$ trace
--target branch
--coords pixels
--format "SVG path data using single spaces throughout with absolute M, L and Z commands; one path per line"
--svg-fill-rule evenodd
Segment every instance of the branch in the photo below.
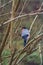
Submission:
M 43 14 L 43 12 L 39 13 L 41 12 L 35 12 L 37 13 L 32 13 L 21 15 L 18 16 L 7 21 L 2 24 L 4 25 L 10 22 L 19 18 L 20 18 L 31 15 L 42 14 Z M 43 4 L 43 1 L 42 4 L 38 11 L 40 11 Z M 20 15 L 21 14 L 24 8 L 23 6 L 21 13 L 20 11 Z M 26 3 L 25 1 L 24 5 L 24 7 Z M 18 7 L 19 4 L 17 4 L 17 7 Z M 16 11 L 17 8 L 14 10 Z M 1 23 L 0 25 L 1 27 Z M 18 3 L 19 3 L 19 2 L 18 1 Z
M 39 12 L 42 12 L 43 9 L 40 10 L 42 11 L 35 10 L 37 11 L 34 11 L 30 12 L 35 14 L 34 15 L 38 12 L 40 13 L 38 14 L 43 14 Z M 0 17 L 3 16 L 8 15 L 13 13 L 11 12 L 10 12 L 0 15 Z M 17 13 L 17 15 L 19 14 L 21 13 Z M 22 15 L 24 14 L 23 12 Z M 32 15 L 34 14 L 30 14 Z
M 0 56 L 1 56 L 3 49 L 4 49 L 6 40 L 9 34 L 10 28 L 10 24 L 8 24 L 8 25 L 5 36 L 4 37 L 1 44 L 2 44 L 1 48 L 0 49 Z
M 29 53 L 25 54 L 24 55 L 20 60 L 18 60 L 17 64 L 19 64 L 23 59 L 29 55 L 30 55 L 35 52 L 38 48 L 36 48 L 32 50 L 31 53 L 27 54 Z
M 11 60 L 9 64 L 10 65 L 12 65 L 14 54 L 15 56 L 15 50 L 12 55 Z M 24 4 L 24 5 L 19 15 L 21 14 L 23 10 L 26 3 L 26 0 Z M 15 32 L 16 34 L 17 29 Z M 18 2 L 17 4 L 19 4 Z M 14 8 L 14 5 L 13 6 Z M 16 7 L 16 9 L 17 9 L 17 8 Z M 15 10 L 15 12 L 16 12 L 16 11 Z M 18 26 L 17 27 L 18 29 Z
M 28 43 L 23 49 L 20 53 L 16 58 L 14 62 L 14 65 L 15 65 L 18 59 L 24 51 L 33 41 L 37 40 L 38 41 L 43 37 L 43 33 L 37 36 Z M 30 51 L 31 51 L 33 47 L 29 50 Z M 39 38 L 39 39 L 38 40 L 38 38 Z
M 20 3 L 20 0 L 17 0 L 17 3 L 16 0 L 13 0 L 12 7 L 12 11 L 11 18 L 15 17 L 16 14 L 15 14 L 17 10 Z M 14 56 L 16 51 L 16 47 L 14 47 L 14 51 L 11 57 L 9 65 L 12 65 L 13 59 Z M 12 23 L 11 21 L 11 25 L 10 36 L 10 43 L 12 43 L 12 35 L 11 37 L 12 33 Z
M 0 8 L 0 9 L 4 7 L 13 1 L 11 0 L 7 3 L 3 4 Z
M 24 2 L 24 4 L 20 13 L 19 16 L 21 15 L 23 11 L 26 4 L 27 0 Z M 16 28 L 15 33 L 17 33 L 18 27 L 19 27 L 21 23 L 20 21 Z M 19 19 L 16 20 L 19 21 Z
M 15 48 L 13 55 L 12 53 L 11 59 L 9 65 L 12 65 L 14 55 L 15 55 L 16 50 Z
M 31 41 L 27 44 L 27 46 L 24 47 L 20 52 L 21 54 L 23 54 L 24 53 L 24 49 L 26 49 L 26 48 L 28 49 L 30 47 L 29 52 L 28 52 L 28 55 L 32 54 L 33 51 L 37 50 L 37 48 L 34 49 L 34 47 L 36 47 L 37 44 L 40 39 L 43 37 L 43 33 L 35 37 L 34 39 L 31 40 Z M 14 61 L 17 58 L 17 55 L 18 55 L 19 51 L 17 52 L 17 55 L 15 55 L 15 59 L 11 60 Z M 8 58 L 12 56 L 9 56 L 4 58 Z M 32 44 L 32 47 L 31 47 L 31 44 Z M 22 59 L 26 56 L 24 56 Z M 27 52 L 26 50 L 25 52 Z M 27 54 L 26 55 L 27 56 Z M 37 43 L 36 43 L 37 42 Z M 33 50 L 32 49 L 33 49 Z M 21 53 L 22 52 L 22 53 Z M 17 63 L 18 63 L 18 62 Z
M 34 24 L 36 19 L 37 19 L 38 15 L 36 15 L 31 25 L 29 30 L 31 31 L 32 28 Z M 40 11 L 43 4 L 43 1 L 39 9 L 37 10 Z
M 34 23 L 35 23 L 36 18 L 37 20 L 38 15 L 36 15 L 31 25 L 29 30 L 31 31 L 32 28 Z
M 12 12 L 10 12 L 0 15 L 0 17 L 7 15 L 12 14 Z
M 13 21 L 14 23 L 13 19 L 14 20 L 24 17 L 29 16 L 33 15 L 31 16 L 39 14 L 43 14 L 43 12 L 35 12 L 37 13 L 33 13 L 21 15 L 11 19 L 3 23 L 3 25 L 9 24 L 8 23 Z M 0 25 L 1 27 L 1 23 Z

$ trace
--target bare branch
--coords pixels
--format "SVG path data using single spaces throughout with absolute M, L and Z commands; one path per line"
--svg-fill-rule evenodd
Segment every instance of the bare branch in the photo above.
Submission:
M 43 14 L 43 12 L 35 12 L 37 13 L 26 14 L 18 16 L 7 21 L 3 23 L 3 25 L 8 24 L 10 22 L 19 18 L 26 17 L 26 16 L 30 16 L 33 15 L 31 16 L 39 14 Z M 0 25 L 1 27 L 1 23 Z
M 1 56 L 3 49 L 4 49 L 6 40 L 9 34 L 10 28 L 10 23 L 7 28 L 6 33 L 3 39 L 1 48 L 0 49 L 0 56 Z
M 37 11 L 33 11 L 29 14 L 34 15 L 36 15 L 37 12 L 40 12 L 38 14 L 43 14 L 41 12 L 43 10 L 42 8 L 41 11 L 36 10 Z M 11 12 L 10 12 L 0 15 L 0 17 L 3 16 L 8 15 L 13 13 Z M 19 13 L 18 13 L 16 14 L 21 14 Z M 22 15 L 24 14 L 23 12 Z M 35 14 L 32 14 L 33 13 Z
M 26 4 L 27 0 L 24 2 L 24 4 L 20 13 L 19 16 L 21 15 L 23 11 Z M 20 21 L 18 25 L 17 25 L 15 33 L 17 33 L 18 27 L 19 27 L 21 23 Z M 18 18 L 17 21 L 19 20 Z
M 17 64 L 19 64 L 23 59 L 29 55 L 30 55 L 35 52 L 38 48 L 36 48 L 32 50 L 31 53 L 28 53 L 24 54 L 24 56 L 19 60 L 18 60 Z
M 17 0 L 17 3 L 16 0 L 13 0 L 12 6 L 12 10 L 11 19 L 15 17 L 16 13 L 17 10 L 20 3 L 20 0 Z M 14 51 L 11 57 L 11 59 L 9 65 L 12 65 L 13 59 L 14 56 L 16 51 L 16 47 L 14 47 Z M 10 35 L 10 44 L 12 44 L 12 28 L 13 24 L 12 26 L 13 22 L 9 22 L 11 23 Z M 15 3 L 16 3 L 16 4 L 15 5 Z
M 15 65 L 18 59 L 24 51 L 30 44 L 31 43 L 36 40 L 38 41 L 43 37 L 43 33 L 37 36 L 28 43 L 23 49 L 20 53 L 16 58 L 14 62 L 14 65 Z M 33 47 L 31 47 L 29 51 L 30 52 L 31 51 Z M 35 45 L 34 43 L 33 46 Z
M 7 13 L 0 15 L 0 17 L 3 16 L 11 14 L 13 12 L 8 12 L 10 13 Z
M 31 25 L 29 30 L 31 31 L 32 28 L 34 24 L 36 19 L 37 19 L 38 15 L 36 15 Z M 40 11 L 43 4 L 43 1 L 39 9 L 37 10 Z
M 12 2 L 12 0 L 11 0 L 7 3 L 3 4 L 0 8 L 0 9 L 4 7 L 8 4 Z

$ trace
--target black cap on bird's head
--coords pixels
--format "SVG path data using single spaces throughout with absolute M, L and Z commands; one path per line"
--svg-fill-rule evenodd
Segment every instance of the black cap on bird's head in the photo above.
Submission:
M 22 29 L 26 29 L 27 28 L 23 26 Z

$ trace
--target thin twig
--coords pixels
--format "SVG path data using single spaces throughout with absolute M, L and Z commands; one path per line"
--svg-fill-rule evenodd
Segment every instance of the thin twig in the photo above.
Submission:
M 7 3 L 3 4 L 0 8 L 0 9 L 4 7 L 13 1 L 11 0 Z

